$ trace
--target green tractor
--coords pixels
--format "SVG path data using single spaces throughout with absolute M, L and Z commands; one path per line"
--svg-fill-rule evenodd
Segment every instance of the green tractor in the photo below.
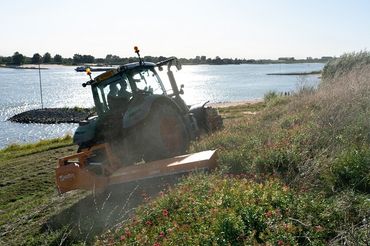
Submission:
M 186 104 L 180 96 L 184 93 L 182 84 L 179 89 L 170 67 L 174 66 L 180 71 L 181 65 L 177 59 L 173 57 L 158 63 L 145 62 L 140 58 L 139 51 L 136 47 L 135 51 L 139 56 L 139 62 L 126 64 L 106 72 L 92 79 L 89 71 L 90 81 L 83 83 L 83 87 L 91 86 L 97 115 L 80 122 L 73 138 L 75 144 L 79 145 L 79 151 L 104 143 L 108 143 L 114 153 L 125 166 L 142 161 L 148 162 L 185 154 L 190 142 L 199 137 L 202 132 L 211 132 L 222 127 L 222 120 L 215 108 L 205 107 L 206 103 L 198 106 L 191 107 Z M 167 90 L 155 69 L 162 71 L 163 67 L 167 67 L 167 75 L 172 89 Z

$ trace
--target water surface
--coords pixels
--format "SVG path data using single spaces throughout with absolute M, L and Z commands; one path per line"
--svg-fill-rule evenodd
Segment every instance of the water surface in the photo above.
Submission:
M 313 85 L 317 84 L 319 80 L 316 75 L 306 76 L 291 76 L 265 75 L 269 73 L 302 72 L 308 72 L 322 69 L 325 64 L 275 64 L 253 65 L 246 64 L 242 65 L 211 65 L 183 66 L 182 70 L 174 73 L 179 85 L 184 83 L 184 99 L 189 104 L 195 104 L 203 101 L 220 102 L 229 102 L 262 98 L 266 92 L 271 91 L 284 92 L 293 91 L 302 83 Z M 52 125 L 34 124 L 22 124 L 10 122 L 6 120 L 16 114 L 24 111 L 41 107 L 39 80 L 38 70 L 21 70 L 0 68 L 0 83 L 1 87 L 0 94 L 0 149 L 12 143 L 22 143 L 33 142 L 43 139 L 58 137 L 73 133 L 78 124 L 56 124 Z M 93 107 L 93 102 L 90 87 L 83 88 L 81 84 L 89 79 L 86 74 L 75 72 L 74 67 L 66 66 L 50 66 L 48 70 L 41 70 L 44 107 Z M 164 79 L 167 75 L 162 71 L 160 76 Z M 93 73 L 94 77 L 100 73 Z

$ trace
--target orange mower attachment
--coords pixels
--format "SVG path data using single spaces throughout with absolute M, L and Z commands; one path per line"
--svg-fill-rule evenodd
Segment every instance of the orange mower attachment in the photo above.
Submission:
M 68 156 L 59 159 L 56 171 L 56 182 L 59 192 L 62 193 L 77 189 L 102 191 L 110 185 L 126 183 L 139 180 L 191 172 L 197 170 L 209 170 L 214 169 L 217 165 L 217 155 L 216 150 L 210 150 L 184 155 L 174 157 L 166 159 L 126 166 L 121 165 L 119 161 L 113 154 L 108 144 L 100 144 L 84 150 L 81 152 Z M 91 166 L 97 165 L 94 163 L 88 163 L 90 158 L 94 153 L 94 151 L 105 151 L 107 157 L 104 163 L 100 163 L 99 167 L 100 171 L 98 173 L 91 170 Z

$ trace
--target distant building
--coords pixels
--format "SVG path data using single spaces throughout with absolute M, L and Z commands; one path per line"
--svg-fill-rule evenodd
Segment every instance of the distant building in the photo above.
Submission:
M 329 56 L 323 56 L 322 55 L 321 60 L 330 60 L 334 58 L 330 56 Z
M 293 61 L 296 59 L 293 57 L 281 57 L 277 59 L 280 61 Z

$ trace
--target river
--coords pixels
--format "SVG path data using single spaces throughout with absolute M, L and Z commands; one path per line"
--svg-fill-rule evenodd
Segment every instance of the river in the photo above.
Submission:
M 293 91 L 303 84 L 316 86 L 319 81 L 318 75 L 302 76 L 290 76 L 266 75 L 270 73 L 307 72 L 321 70 L 325 64 L 317 63 L 303 63 L 301 64 L 274 64 L 252 65 L 247 64 L 239 65 L 209 65 L 183 66 L 182 70 L 174 73 L 178 84 L 184 84 L 184 100 L 189 104 L 195 104 L 203 101 L 218 102 L 230 102 L 262 98 L 267 91 L 287 92 Z M 0 68 L 0 82 L 1 86 L 0 95 L 0 149 L 12 143 L 27 143 L 45 139 L 59 137 L 73 133 L 78 124 L 54 124 L 50 125 L 38 124 L 22 124 L 10 122 L 6 120 L 16 114 L 30 109 L 41 108 L 39 77 L 38 70 L 28 70 Z M 80 85 L 89 79 L 86 74 L 75 72 L 72 66 L 56 66 L 50 65 L 47 70 L 41 70 L 41 75 L 44 107 L 93 107 L 91 92 L 89 87 L 84 88 Z M 161 78 L 166 77 L 165 71 L 160 73 Z M 101 73 L 93 73 L 94 77 Z

